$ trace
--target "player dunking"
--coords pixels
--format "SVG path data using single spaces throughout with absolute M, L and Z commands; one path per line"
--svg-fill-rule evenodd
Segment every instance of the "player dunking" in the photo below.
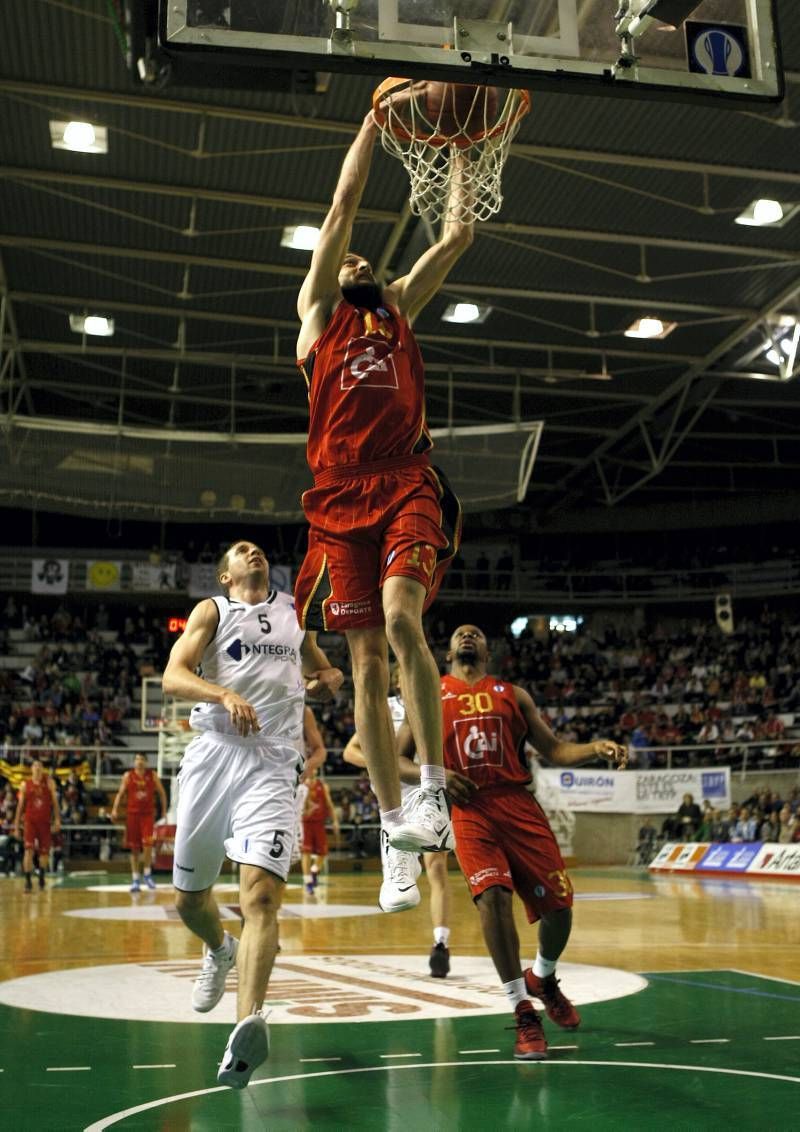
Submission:
M 540 1021 L 529 999 L 540 999 L 549 1018 L 564 1029 L 575 1029 L 580 1023 L 578 1012 L 560 990 L 554 971 L 571 931 L 572 886 L 546 815 L 526 787 L 532 779 L 524 760 L 525 741 L 555 765 L 574 766 L 597 757 L 613 760 L 620 768 L 628 761 L 626 749 L 608 740 L 579 744 L 558 741 L 538 713 L 527 691 L 487 673 L 488 649 L 485 635 L 473 625 L 462 625 L 452 634 L 448 656 L 450 673 L 441 678 L 445 766 L 459 773 L 453 815 L 457 857 L 479 911 L 484 939 L 515 1014 L 517 1034 L 514 1053 L 517 1059 L 536 1060 L 546 1057 L 547 1044 Z M 522 971 L 518 936 L 511 907 L 514 890 L 522 898 L 530 924 L 540 920 L 539 949 L 533 967 Z M 401 756 L 413 754 L 413 735 L 404 728 L 399 737 Z M 466 791 L 463 776 L 470 780 Z
M 144 884 L 149 889 L 156 889 L 151 867 L 156 795 L 158 795 L 162 819 L 167 811 L 167 798 L 162 784 L 155 773 L 148 768 L 146 755 L 137 754 L 134 759 L 134 768 L 123 775 L 121 785 L 112 805 L 111 820 L 117 822 L 121 800 L 127 797 L 126 818 L 126 844 L 130 851 L 132 879 L 130 891 L 135 893 L 141 889 L 140 856 L 143 862 Z
M 58 804 L 54 782 L 39 760 L 34 760 L 31 766 L 31 778 L 21 784 L 14 822 L 14 837 L 20 840 L 20 827 L 22 823 L 24 842 L 23 871 L 25 879 L 25 893 L 32 893 L 32 878 L 34 853 L 38 856 L 38 877 L 40 890 L 45 888 L 45 877 L 51 845 L 51 831 L 58 833 L 61 827 Z
M 297 614 L 303 627 L 344 631 L 352 657 L 356 725 L 392 849 L 441 851 L 452 846 L 441 754 L 441 713 L 438 698 L 438 673 L 422 629 L 422 614 L 432 601 L 460 538 L 460 507 L 441 474 L 431 466 L 428 453 L 432 444 L 425 420 L 423 365 L 410 324 L 444 282 L 450 270 L 472 241 L 472 227 L 459 219 L 447 220 L 439 240 L 420 257 L 408 275 L 381 289 L 366 258 L 348 249 L 354 222 L 368 176 L 377 128 L 370 112 L 348 152 L 297 305 L 302 325 L 297 345 L 298 362 L 308 385 L 310 412 L 307 454 L 315 485 L 302 498 L 310 526 L 308 551 L 296 583 Z M 403 673 L 407 713 L 420 756 L 422 788 L 413 811 L 401 814 L 400 788 L 389 708 L 387 638 Z M 455 202 L 462 196 L 457 176 L 451 192 Z
M 228 596 L 204 600 L 192 610 L 183 636 L 175 643 L 162 681 L 165 693 L 197 701 L 189 722 L 199 733 L 187 747 L 180 769 L 173 881 L 177 892 L 176 906 L 183 921 L 206 945 L 203 969 L 193 989 L 193 1009 L 207 1013 L 222 999 L 227 974 L 236 961 L 238 969 L 237 1023 L 229 1038 L 217 1078 L 220 1083 L 242 1089 L 269 1052 L 268 1030 L 261 1011 L 278 944 L 277 916 L 290 861 L 296 825 L 295 791 L 302 764 L 304 693 L 330 699 L 342 683 L 342 672 L 330 666 L 313 635 L 299 629 L 291 597 L 268 590 L 269 570 L 265 553 L 251 541 L 234 542 L 218 563 L 218 578 Z M 211 889 L 226 855 L 240 864 L 240 901 L 244 922 L 237 958 L 237 941 L 224 931 Z

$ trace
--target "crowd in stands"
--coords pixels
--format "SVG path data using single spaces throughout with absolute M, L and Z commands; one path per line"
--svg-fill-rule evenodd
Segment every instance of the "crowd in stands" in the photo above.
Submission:
M 24 651 L 19 653 L 19 665 L 0 668 L 0 747 L 5 758 L 17 762 L 23 750 L 50 748 L 54 753 L 49 763 L 54 766 L 72 765 L 83 760 L 79 748 L 124 746 L 121 736 L 124 721 L 131 711 L 142 675 L 162 671 L 169 644 L 159 618 L 148 617 L 144 606 L 119 618 L 119 629 L 109 630 L 109 614 L 103 604 L 98 605 L 90 627 L 61 604 L 53 613 L 34 613 L 11 597 L 5 604 L 5 627 L 20 630 Z M 0 645 L 3 654 L 15 656 L 7 633 Z

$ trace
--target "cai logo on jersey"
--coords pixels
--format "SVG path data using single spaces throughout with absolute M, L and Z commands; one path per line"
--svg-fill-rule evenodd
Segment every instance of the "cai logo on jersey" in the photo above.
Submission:
M 275 659 L 285 659 L 297 663 L 298 657 L 296 649 L 288 645 L 272 643 L 263 643 L 249 644 L 237 638 L 224 650 L 234 661 L 239 662 L 244 657 L 252 655 L 260 655 Z
M 478 718 L 454 720 L 453 724 L 460 764 L 463 769 L 478 766 L 503 766 L 502 720 L 500 716 L 482 715 Z
M 399 388 L 394 355 L 395 343 L 383 337 L 362 336 L 349 339 L 341 372 L 341 390 L 349 390 L 357 387 L 384 388 Z

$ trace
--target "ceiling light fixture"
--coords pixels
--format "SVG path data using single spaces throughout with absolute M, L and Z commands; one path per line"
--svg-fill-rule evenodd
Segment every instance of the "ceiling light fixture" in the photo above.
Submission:
M 624 332 L 626 337 L 644 339 L 664 339 L 678 326 L 677 322 L 664 321 L 654 316 L 644 316 L 635 320 Z
M 469 302 L 458 302 L 449 304 L 442 315 L 442 321 L 454 323 L 484 323 L 492 308 L 487 305 L 478 304 Z
M 794 217 L 800 209 L 800 204 L 765 198 L 760 198 L 751 202 L 735 219 L 735 223 L 746 226 L 767 227 L 765 226 L 781 227 Z
M 107 153 L 108 149 L 107 127 L 83 121 L 73 120 L 69 121 L 51 120 L 49 124 L 52 148 L 63 149 L 77 152 L 98 154 Z
M 69 314 L 69 326 L 73 332 L 92 336 L 102 336 L 106 337 L 113 336 L 115 329 L 114 320 L 105 316 L 76 314 Z
M 319 240 L 320 228 L 308 225 L 297 225 L 284 227 L 280 245 L 298 250 L 314 250 Z

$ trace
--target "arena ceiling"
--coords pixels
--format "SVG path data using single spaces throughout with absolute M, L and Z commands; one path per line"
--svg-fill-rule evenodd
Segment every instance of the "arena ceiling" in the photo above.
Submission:
M 435 426 L 493 424 L 544 419 L 545 426 L 525 505 L 534 522 L 631 503 L 646 506 L 795 496 L 800 464 L 800 379 L 782 380 L 762 349 L 779 316 L 800 317 L 800 215 L 780 227 L 741 227 L 732 219 L 756 197 L 800 204 L 800 11 L 795 0 L 780 0 L 779 9 L 787 94 L 783 105 L 755 112 L 724 103 L 696 104 L 538 92 L 504 173 L 504 205 L 497 219 L 478 226 L 475 244 L 416 324 L 428 370 L 430 423 Z M 91 432 L 141 430 L 213 432 L 232 437 L 305 431 L 305 390 L 294 369 L 295 299 L 309 256 L 279 243 L 284 226 L 321 222 L 343 154 L 368 105 L 374 80 L 362 75 L 317 76 L 318 93 L 171 85 L 145 90 L 130 78 L 108 0 L 0 0 L 3 34 L 0 49 L 0 278 L 4 299 L 0 380 L 7 466 L 50 434 L 31 425 Z M 403 271 L 429 240 L 425 227 L 408 212 L 408 179 L 398 162 L 377 151 L 353 243 L 388 277 Z M 108 152 L 100 156 L 51 148 L 49 121 L 85 118 L 108 129 Z M 442 322 L 445 306 L 458 300 L 487 302 L 492 312 L 479 328 Z M 70 313 L 106 313 L 115 320 L 114 338 L 85 338 L 69 329 Z M 635 319 L 649 314 L 678 324 L 665 340 L 633 340 L 622 333 Z

